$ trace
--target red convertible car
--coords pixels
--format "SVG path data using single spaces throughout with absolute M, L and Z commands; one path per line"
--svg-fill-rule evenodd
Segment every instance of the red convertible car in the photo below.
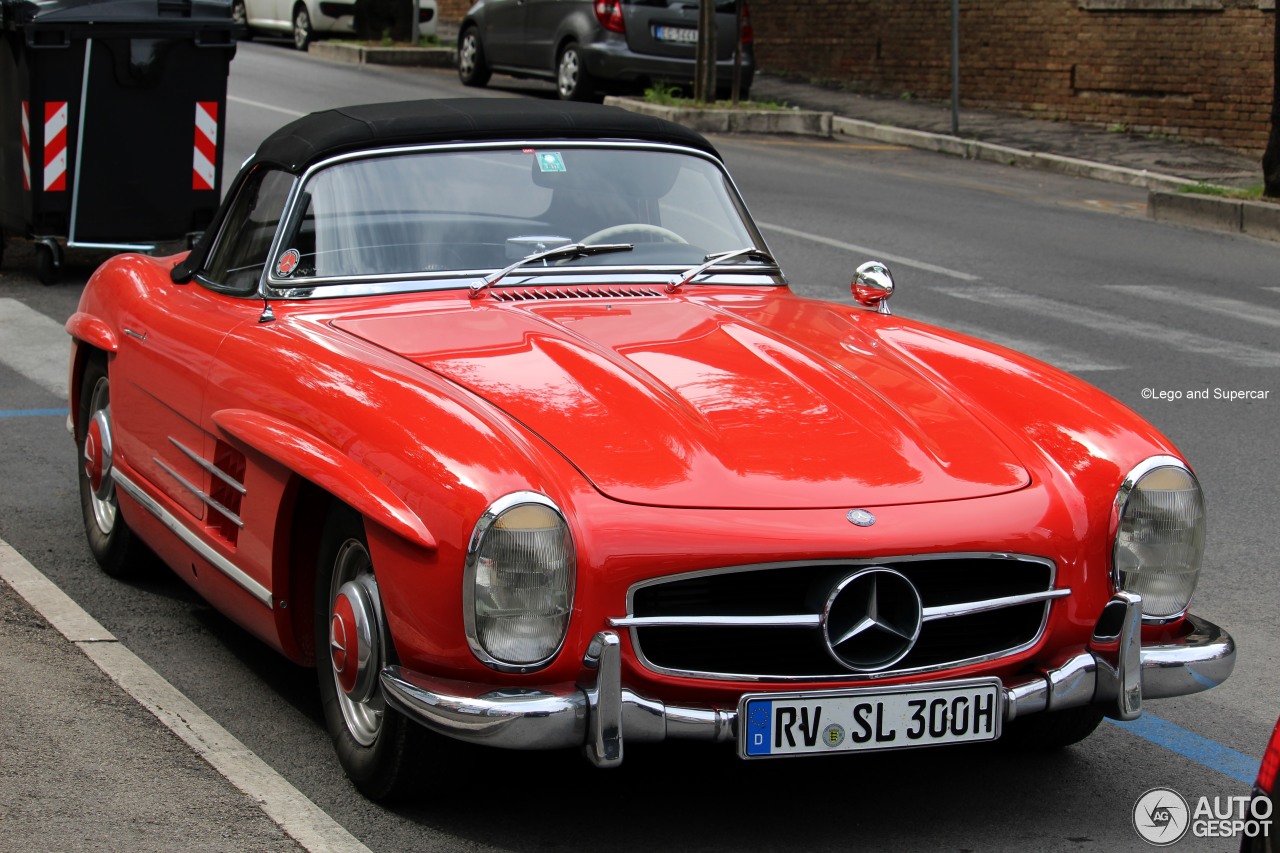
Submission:
M 1052 748 L 1086 738 L 1104 715 L 1132 719 L 1146 700 L 1200 692 L 1230 675 L 1236 651 L 1228 633 L 1187 612 L 1204 550 L 1205 508 L 1197 478 L 1170 442 L 1123 405 L 1069 375 L 1012 351 L 891 314 L 889 270 L 871 261 L 857 270 L 849 305 L 802 298 L 791 291 L 711 143 L 682 127 L 610 108 L 505 99 L 376 104 L 311 114 L 270 135 L 238 175 L 213 226 L 186 256 L 117 255 L 93 275 L 67 328 L 73 339 L 71 401 L 87 541 L 105 571 L 126 574 L 149 548 L 206 599 L 289 659 L 316 667 L 326 720 L 344 771 L 371 798 L 401 789 L 415 750 L 459 742 L 515 749 L 581 748 L 600 767 L 619 764 L 625 744 L 681 738 L 727 743 L 744 759 L 846 753 L 1004 739 Z

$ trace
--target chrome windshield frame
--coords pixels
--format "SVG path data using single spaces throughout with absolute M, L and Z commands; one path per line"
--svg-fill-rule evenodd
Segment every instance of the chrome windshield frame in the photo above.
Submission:
M 272 261 L 284 250 L 284 236 L 293 232 L 308 182 L 320 171 L 347 162 L 404 155 L 545 148 L 550 144 L 561 149 L 608 149 L 642 151 L 664 151 L 698 158 L 713 165 L 723 177 L 733 205 L 759 248 L 768 253 L 764 238 L 729 171 L 721 160 L 703 151 L 678 145 L 620 140 L 510 140 L 399 146 L 350 152 L 321 160 L 307 168 L 294 183 L 272 242 L 256 296 L 269 300 L 311 299 L 459 289 L 466 291 L 474 280 L 496 272 L 500 267 L 459 270 L 289 279 L 276 277 Z M 536 279 L 542 284 L 548 278 L 608 275 L 616 283 L 622 275 L 629 282 L 648 282 L 653 275 L 665 282 L 674 274 L 688 269 L 688 263 L 594 266 L 580 268 L 528 269 L 504 279 L 504 286 L 525 284 Z M 708 280 L 751 277 L 753 286 L 786 286 L 785 276 L 777 265 L 741 264 L 718 269 Z

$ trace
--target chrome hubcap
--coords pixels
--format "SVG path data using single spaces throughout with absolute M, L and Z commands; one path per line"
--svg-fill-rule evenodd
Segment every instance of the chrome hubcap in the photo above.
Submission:
M 336 557 L 330 592 L 329 657 L 339 704 L 350 735 L 362 746 L 372 746 L 380 731 L 386 707 L 378 686 L 378 673 L 387 655 L 381 625 L 378 593 L 368 552 L 363 543 L 351 538 L 341 546 Z
M 107 378 L 101 377 L 93 389 L 90 401 L 91 418 L 87 428 L 83 451 L 84 470 L 90 486 L 90 502 L 95 523 L 103 535 L 109 535 L 115 527 L 118 510 L 114 492 L 114 483 L 111 476 L 112 454 L 112 442 L 110 424 L 109 384 Z
M 468 34 L 463 40 L 459 56 L 459 66 L 464 76 L 468 76 L 474 71 L 476 56 L 478 51 L 477 42 L 477 37 L 473 34 Z
M 300 10 L 295 17 L 295 43 L 298 47 L 302 47 L 306 42 L 308 38 L 310 28 L 309 17 L 305 11 Z
M 579 59 L 575 50 L 569 50 L 562 55 L 559 67 L 558 82 L 560 93 L 566 97 L 572 93 L 576 87 L 579 75 Z

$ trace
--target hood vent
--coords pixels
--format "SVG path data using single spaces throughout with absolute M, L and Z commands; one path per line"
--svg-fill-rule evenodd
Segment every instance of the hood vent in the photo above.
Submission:
M 492 290 L 491 294 L 495 300 L 503 302 L 516 302 L 579 299 L 609 299 L 655 297 L 663 295 L 662 288 L 646 287 L 602 287 L 513 288 Z

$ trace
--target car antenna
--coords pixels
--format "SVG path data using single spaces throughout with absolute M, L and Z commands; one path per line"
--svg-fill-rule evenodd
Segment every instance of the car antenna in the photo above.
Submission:
M 270 302 L 266 297 L 262 297 L 264 304 L 264 309 L 258 320 L 259 324 L 263 324 L 273 322 L 276 318 Z

